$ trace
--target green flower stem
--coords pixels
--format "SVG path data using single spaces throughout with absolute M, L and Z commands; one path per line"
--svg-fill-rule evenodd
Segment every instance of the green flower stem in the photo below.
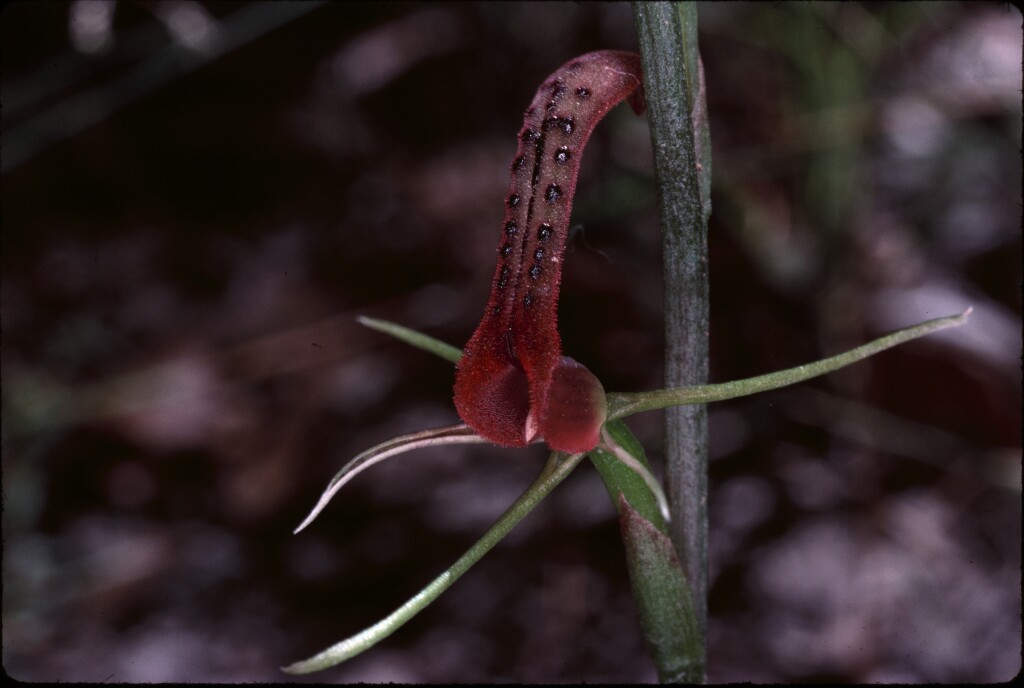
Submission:
M 626 417 L 641 412 L 688 404 L 701 404 L 744 396 L 779 388 L 829 373 L 864 359 L 887 349 L 936 331 L 965 324 L 972 309 L 968 308 L 962 314 L 934 319 L 909 328 L 902 329 L 841 354 L 800 366 L 752 378 L 726 383 L 634 393 L 612 393 L 608 394 L 609 412 L 608 421 Z
M 449 568 L 413 597 L 381 621 L 307 659 L 282 668 L 286 672 L 294 674 L 305 674 L 334 666 L 363 652 L 390 635 L 412 618 L 438 597 L 500 541 L 579 464 L 585 454 L 566 455 L 558 452 L 552 454 L 542 473 L 526 491 L 472 547 Z
M 709 299 L 707 225 L 710 209 L 711 150 L 697 37 L 697 8 L 694 2 L 637 2 L 633 3 L 634 22 L 643 64 L 663 250 L 665 353 L 665 386 L 670 388 L 706 384 L 708 377 Z M 693 592 L 693 599 L 701 629 L 706 630 L 707 546 L 707 414 L 702 404 L 669 409 L 665 415 L 665 481 L 674 518 L 670 526 L 671 537 L 683 561 Z

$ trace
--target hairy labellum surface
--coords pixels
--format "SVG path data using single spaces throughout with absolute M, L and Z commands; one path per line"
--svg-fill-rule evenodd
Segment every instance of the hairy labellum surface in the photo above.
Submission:
M 604 393 L 599 382 L 584 366 L 561 355 L 561 342 L 557 327 L 557 302 L 571 207 L 583 149 L 597 122 L 613 107 L 628 97 L 638 115 L 644 110 L 640 56 L 629 51 L 597 51 L 575 58 L 556 70 L 540 87 L 524 118 L 517 153 L 511 164 L 511 179 L 497 252 L 498 258 L 489 299 L 481 322 L 467 344 L 456 371 L 454 402 L 462 420 L 486 439 L 502 446 L 519 447 L 542 435 L 551 448 L 570 452 L 587 451 L 595 447 L 605 412 Z

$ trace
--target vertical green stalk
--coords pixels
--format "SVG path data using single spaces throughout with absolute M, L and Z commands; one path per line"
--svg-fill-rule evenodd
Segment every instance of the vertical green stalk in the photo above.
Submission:
M 662 230 L 665 292 L 666 388 L 706 384 L 708 371 L 708 329 L 707 219 L 710 213 L 710 146 L 697 41 L 697 15 L 695 3 L 635 2 L 632 7 L 642 58 Z M 673 517 L 670 534 L 683 563 L 693 595 L 693 604 L 702 636 L 706 638 L 707 618 L 707 426 L 705 405 L 692 405 L 666 410 L 666 478 Z

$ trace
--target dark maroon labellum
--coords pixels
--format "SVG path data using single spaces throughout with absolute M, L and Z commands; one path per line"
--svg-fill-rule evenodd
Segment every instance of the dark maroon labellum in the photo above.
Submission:
M 632 52 L 598 51 L 578 57 L 557 70 L 538 90 L 519 133 L 519 148 L 511 166 L 512 175 L 503 224 L 504 230 L 488 306 L 456 369 L 455 404 L 464 422 L 489 441 L 509 447 L 523 446 L 541 435 L 552 449 L 570 452 L 590 451 L 597 443 L 606 412 L 604 393 L 598 381 L 584 366 L 561 355 L 561 342 L 557 327 L 557 303 L 571 208 L 583 149 L 595 125 L 611 108 L 628 97 L 638 114 L 643 112 L 640 57 Z M 516 174 L 530 168 L 532 174 Z

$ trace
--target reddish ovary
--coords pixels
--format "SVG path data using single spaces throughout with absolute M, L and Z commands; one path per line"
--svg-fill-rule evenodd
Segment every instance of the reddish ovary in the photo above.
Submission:
M 465 348 L 456 371 L 454 402 L 463 421 L 486 439 L 502 446 L 521 447 L 542 435 L 552 449 L 570 452 L 588 451 L 596 446 L 605 415 L 604 392 L 596 378 L 582 365 L 561 355 L 561 342 L 557 327 L 557 301 L 568 225 L 582 151 L 595 125 L 610 109 L 629 96 L 637 115 L 644 111 L 640 57 L 635 53 L 599 50 L 573 59 L 554 72 L 538 89 L 519 134 L 519 148 L 511 166 L 511 179 L 491 292 L 484 316 Z

